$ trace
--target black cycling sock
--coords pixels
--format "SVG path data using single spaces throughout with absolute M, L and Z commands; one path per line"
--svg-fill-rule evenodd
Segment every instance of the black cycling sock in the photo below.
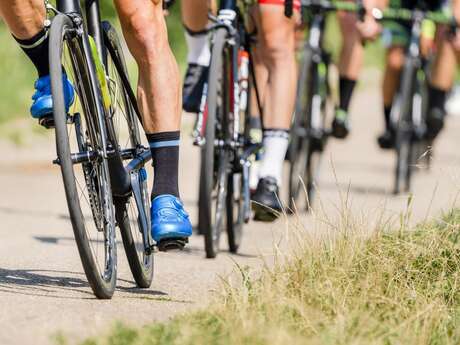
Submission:
M 341 76 L 339 80 L 339 108 L 344 111 L 348 112 L 349 107 L 351 99 L 354 89 L 356 85 L 356 80 L 353 80 L 343 76 Z
M 154 182 L 151 196 L 152 200 L 159 195 L 170 194 L 179 197 L 178 178 L 179 149 L 180 131 L 173 131 L 169 132 L 163 132 L 151 134 L 147 134 L 147 138 L 151 149 L 154 172 Z
M 37 70 L 39 77 L 41 77 L 49 75 L 49 41 L 48 32 L 44 29 L 31 38 L 25 40 L 17 38 L 13 36 L 20 46 L 23 51 L 29 58 L 35 66 Z
M 391 121 L 390 117 L 391 115 L 391 111 L 392 107 L 390 106 L 384 106 L 384 112 L 385 126 L 386 130 L 389 130 L 391 125 Z
M 445 113 L 445 106 L 447 95 L 447 91 L 443 90 L 442 90 L 431 85 L 429 85 L 428 92 L 428 107 L 429 111 L 436 109 L 440 110 Z

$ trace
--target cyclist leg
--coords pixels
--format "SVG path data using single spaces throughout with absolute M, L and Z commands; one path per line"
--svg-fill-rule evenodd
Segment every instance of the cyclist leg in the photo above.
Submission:
M 36 93 L 33 96 L 33 103 L 30 110 L 33 117 L 41 120 L 52 115 L 52 107 L 51 88 L 49 74 L 49 56 L 48 47 L 49 45 L 48 34 L 44 27 L 46 11 L 43 0 L 4 0 L 0 2 L 0 15 L 6 23 L 13 36 L 24 52 L 35 66 L 38 74 L 38 79 L 35 84 Z M 65 76 L 63 81 L 67 108 L 69 108 L 74 99 L 74 92 L 72 86 Z
M 398 22 L 388 22 L 384 30 L 383 39 L 384 43 L 387 48 L 386 59 L 386 64 L 383 81 L 383 100 L 384 112 L 385 130 L 378 138 L 378 144 L 383 149 L 389 149 L 394 147 L 394 128 L 392 128 L 390 116 L 394 97 L 399 86 L 401 73 L 405 59 L 405 48 L 408 43 L 410 33 L 408 27 Z
M 344 12 L 339 11 L 337 15 L 342 38 L 342 45 L 340 55 L 339 66 L 339 103 L 336 109 L 335 116 L 332 125 L 332 135 L 340 139 L 347 137 L 349 130 L 348 115 L 350 102 L 363 64 L 364 54 L 363 40 L 372 40 L 376 38 L 380 31 L 380 26 L 371 15 L 367 14 L 361 22 L 356 13 Z M 369 12 L 380 4 L 375 0 L 364 0 L 363 3 Z M 351 3 L 355 0 L 347 0 Z
M 208 23 L 209 0 L 181 0 L 182 21 L 185 29 L 185 34 L 188 51 L 187 60 L 188 64 L 183 87 L 183 109 L 188 112 L 195 113 L 199 112 L 200 104 L 204 85 L 207 80 L 210 60 L 211 55 L 210 50 L 208 34 L 206 30 Z
M 437 35 L 437 51 L 431 72 L 428 89 L 428 101 L 427 126 L 427 138 L 433 141 L 444 127 L 444 120 L 446 113 L 445 106 L 447 95 L 453 84 L 455 76 L 457 60 L 459 53 L 454 50 L 452 45 L 447 38 L 447 28 L 439 28 Z
M 259 172 L 259 181 L 256 191 L 253 196 L 254 206 L 256 210 L 255 218 L 261 220 L 274 220 L 273 214 L 266 218 L 264 216 L 268 208 L 277 211 L 281 211 L 281 206 L 279 200 L 279 190 L 282 180 L 282 168 L 288 145 L 289 132 L 295 99 L 296 77 L 295 42 L 295 18 L 289 19 L 285 17 L 283 4 L 273 4 L 270 0 L 271 4 L 263 3 L 255 7 L 254 16 L 258 30 L 258 42 L 257 49 L 260 62 L 266 68 L 267 80 L 264 90 L 263 107 L 264 112 L 263 117 L 265 131 L 263 137 L 264 156 L 261 161 Z
M 357 18 L 355 14 L 343 12 L 339 12 L 338 17 L 342 38 L 342 45 L 338 67 L 339 67 L 339 102 L 332 125 L 332 133 L 335 138 L 346 138 L 349 132 L 348 115 L 349 107 L 353 92 L 359 76 L 362 65 L 364 53 L 361 36 L 356 28 Z
M 116 5 L 123 31 L 128 47 L 137 63 L 139 71 L 138 92 L 138 103 L 143 117 L 144 127 L 151 148 L 155 175 L 152 193 L 152 236 L 162 249 L 161 243 L 177 243 L 191 236 L 192 230 L 188 215 L 185 211 L 179 196 L 178 175 L 181 107 L 180 77 L 178 67 L 169 45 L 166 24 L 164 18 L 161 0 L 115 0 Z

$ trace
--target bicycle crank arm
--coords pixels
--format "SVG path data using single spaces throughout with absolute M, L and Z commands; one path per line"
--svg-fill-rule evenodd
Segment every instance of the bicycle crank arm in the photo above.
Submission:
M 154 246 L 151 239 L 150 232 L 150 224 L 149 219 L 146 212 L 144 200 L 142 195 L 141 190 L 139 171 L 135 170 L 130 172 L 131 184 L 132 189 L 136 204 L 139 214 L 139 218 L 142 229 L 142 234 L 145 253 L 146 255 L 150 255 L 153 252 Z

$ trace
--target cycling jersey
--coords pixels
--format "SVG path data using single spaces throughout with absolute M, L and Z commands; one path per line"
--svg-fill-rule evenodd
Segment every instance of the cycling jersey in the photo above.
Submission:
M 261 4 L 267 4 L 280 5 L 284 6 L 285 1 L 283 0 L 258 0 L 258 3 Z M 301 4 L 301 0 L 294 0 L 293 2 L 293 6 L 295 10 L 300 10 Z

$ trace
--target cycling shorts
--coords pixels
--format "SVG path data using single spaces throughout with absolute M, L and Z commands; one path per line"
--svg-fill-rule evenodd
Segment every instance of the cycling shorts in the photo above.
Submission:
M 388 21 L 384 23 L 383 42 L 386 47 L 395 46 L 405 46 L 409 43 L 411 27 L 409 23 L 401 21 Z M 426 0 L 424 5 L 426 10 L 431 11 L 445 11 L 448 7 L 449 1 L 443 0 L 434 1 L 432 0 Z M 417 6 L 418 0 L 390 0 L 389 6 L 396 9 L 398 8 L 413 9 Z M 434 39 L 435 31 L 435 23 L 428 21 L 424 21 L 422 29 L 422 35 L 427 38 Z
M 258 0 L 258 3 L 261 4 L 266 4 L 279 5 L 284 6 L 285 1 L 283 0 Z M 293 2 L 293 6 L 296 11 L 300 10 L 301 6 L 301 0 L 294 0 Z

